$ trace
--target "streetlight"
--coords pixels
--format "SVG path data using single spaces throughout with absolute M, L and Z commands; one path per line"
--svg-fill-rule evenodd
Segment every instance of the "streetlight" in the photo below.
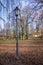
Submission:
M 14 11 L 15 11 L 16 21 L 16 56 L 18 59 L 18 25 L 17 18 L 20 13 L 20 10 L 17 6 Z

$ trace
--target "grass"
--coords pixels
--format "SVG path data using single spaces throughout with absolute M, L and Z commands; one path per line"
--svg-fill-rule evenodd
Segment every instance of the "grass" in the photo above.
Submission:
M 43 43 L 43 39 L 29 39 L 27 40 L 18 40 L 18 43 L 22 44 L 26 43 L 24 44 L 31 43 Z M 0 43 L 16 43 L 16 39 L 0 39 Z
M 5 39 L 1 40 L 0 39 L 0 43 L 14 43 L 16 41 L 13 39 L 9 39 L 11 40 Z

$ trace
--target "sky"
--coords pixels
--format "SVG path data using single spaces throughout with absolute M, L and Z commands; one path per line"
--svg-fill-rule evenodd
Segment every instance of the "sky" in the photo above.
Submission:
M 30 8 L 32 8 L 36 5 L 38 4 L 33 0 L 14 0 L 14 6 L 12 7 L 15 7 L 20 4 L 18 3 L 20 2 L 21 9 L 23 10 L 26 6 L 30 6 Z M 0 17 L 1 17 L 6 20 L 7 23 L 7 13 L 5 8 L 4 12 L 3 13 L 3 8 L 1 12 L 0 10 Z M 3 4 L 6 8 L 6 0 L 0 0 Z M 0 24 L 3 29 L 4 27 L 4 22 L 0 19 L 1 20 Z M 11 5 L 9 11 L 10 13 L 12 10 Z M 37 24 L 33 23 L 34 27 L 35 27 L 35 25 Z M 38 8 L 40 6 L 39 4 Z M 9 0 L 9 1 L 10 1 L 11 0 Z M 42 9 L 43 11 L 43 8 Z M 10 12 L 10 10 L 11 10 L 11 11 Z M 39 11 L 40 11 L 40 10 L 39 9 Z
M 7 22 L 6 14 L 7 15 L 6 11 L 5 9 L 3 13 L 3 8 L 1 9 L 2 11 L 0 11 L 0 17 L 4 18 Z M 25 0 L 21 0 L 22 6 L 23 9 L 27 4 L 28 6 L 29 1 L 28 3 L 28 0 L 27 1 Z M 0 0 L 3 4 L 6 8 L 6 0 Z M 0 19 L 1 20 L 0 24 L 3 29 L 4 27 L 4 26 L 3 22 L 4 24 L 3 20 Z M 18 6 L 18 1 L 20 0 L 15 0 L 15 2 L 16 2 L 14 6 L 16 6 L 16 3 Z

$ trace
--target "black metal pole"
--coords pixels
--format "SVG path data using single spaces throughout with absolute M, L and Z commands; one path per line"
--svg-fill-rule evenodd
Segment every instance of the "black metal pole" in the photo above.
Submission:
M 19 16 L 16 16 L 16 56 L 18 59 L 18 26 L 17 17 Z

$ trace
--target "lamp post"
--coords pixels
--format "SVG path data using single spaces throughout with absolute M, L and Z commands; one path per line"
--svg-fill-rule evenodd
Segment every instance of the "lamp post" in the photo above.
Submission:
M 20 12 L 20 10 L 17 6 L 15 9 L 15 10 L 16 22 L 16 56 L 18 59 L 18 24 L 17 19 Z

